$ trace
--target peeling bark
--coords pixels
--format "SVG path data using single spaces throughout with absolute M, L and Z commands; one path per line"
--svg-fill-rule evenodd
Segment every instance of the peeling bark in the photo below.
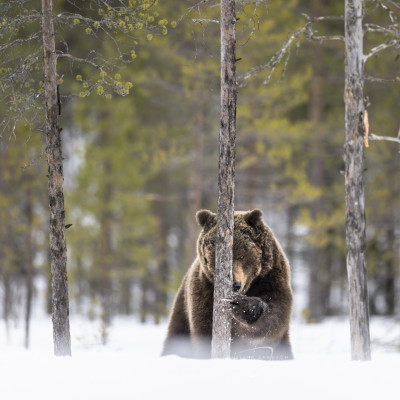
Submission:
M 230 356 L 231 321 L 232 317 L 231 311 L 225 308 L 221 299 L 230 297 L 232 288 L 232 256 L 234 221 L 234 175 L 236 120 L 236 109 L 237 87 L 235 69 L 236 25 L 235 0 L 221 0 L 221 121 L 219 143 L 220 143 L 219 158 L 217 226 L 215 272 L 214 291 L 212 350 L 212 358 L 226 358 Z
M 346 51 L 345 66 L 345 141 L 344 149 L 345 177 L 346 221 L 345 220 L 347 251 L 347 267 L 349 286 L 349 295 L 351 342 L 352 360 L 370 360 L 370 345 L 368 296 L 366 270 L 366 229 L 363 174 L 364 166 L 364 156 L 363 152 L 365 128 L 364 124 L 363 73 L 364 55 L 363 57 L 362 0 L 346 0 L 345 7 L 345 47 Z
M 54 21 L 52 6 L 52 0 L 42 0 L 42 22 L 44 57 L 44 70 L 46 121 L 46 151 L 48 163 L 48 188 L 50 223 L 50 257 L 52 292 L 52 312 L 54 347 L 54 355 L 71 355 L 69 320 L 69 305 L 67 275 L 67 252 L 65 236 L 65 215 L 63 185 L 63 160 L 61 146 L 61 132 L 58 122 L 59 108 L 57 92 L 57 77 L 56 68 L 57 58 L 55 50 Z

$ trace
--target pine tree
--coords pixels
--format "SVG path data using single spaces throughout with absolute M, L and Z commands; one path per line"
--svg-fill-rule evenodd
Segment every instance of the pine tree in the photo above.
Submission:
M 364 180 L 363 176 L 364 170 L 364 137 L 366 133 L 363 88 L 363 69 L 364 65 L 363 46 L 363 34 L 362 19 L 363 11 L 362 0 L 346 0 L 345 7 L 345 45 L 346 49 L 345 70 L 345 119 L 346 127 L 344 153 L 345 169 L 346 227 L 347 259 L 347 265 L 350 299 L 350 318 L 352 353 L 353 360 L 370 360 L 369 312 L 366 267 L 366 230 L 365 209 Z
M 236 125 L 236 100 L 237 96 L 236 79 L 236 61 L 235 57 L 236 41 L 236 24 L 235 1 L 229 0 L 221 0 L 221 105 L 220 149 L 219 160 L 217 221 L 216 252 L 214 287 L 213 327 L 212 338 L 212 358 L 225 358 L 230 356 L 231 316 L 229 309 L 225 308 L 223 299 L 231 297 L 232 285 L 232 275 L 234 216 L 234 174 Z

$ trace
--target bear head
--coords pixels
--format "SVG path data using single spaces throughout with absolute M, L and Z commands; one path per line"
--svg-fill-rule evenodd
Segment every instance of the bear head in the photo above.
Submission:
M 272 232 L 262 219 L 262 211 L 255 209 L 251 211 L 243 212 L 234 212 L 233 262 L 232 268 L 233 280 L 233 291 L 239 294 L 245 294 L 256 279 L 264 276 L 271 270 L 273 263 L 272 259 L 273 255 L 274 241 Z M 197 253 L 201 266 L 201 270 L 212 283 L 214 279 L 217 223 L 217 215 L 207 210 L 199 210 L 196 215 L 196 219 L 202 229 L 197 242 Z

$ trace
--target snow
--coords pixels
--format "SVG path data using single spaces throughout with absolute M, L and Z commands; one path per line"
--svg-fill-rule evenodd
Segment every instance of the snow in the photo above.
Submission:
M 109 333 L 107 346 L 101 345 L 100 321 L 91 322 L 75 317 L 71 318 L 72 357 L 52 357 L 52 332 L 51 319 L 42 317 L 32 321 L 31 349 L 26 351 L 23 347 L 23 326 L 11 326 L 8 342 L 6 338 L 4 322 L 0 321 L 0 399 L 5 400 L 34 399 L 81 400 L 170 399 L 221 399 L 232 398 L 291 399 L 299 398 L 316 399 L 378 399 L 385 395 L 385 400 L 399 398 L 397 378 L 400 370 L 400 352 L 395 346 L 400 342 L 400 324 L 392 319 L 374 318 L 371 322 L 371 334 L 373 345 L 373 360 L 369 362 L 350 362 L 349 325 L 345 318 L 333 318 L 319 324 L 306 324 L 299 321 L 293 321 L 291 333 L 296 360 L 271 362 L 247 360 L 185 360 L 175 356 L 159 357 L 167 325 L 142 325 L 129 318 L 115 319 Z

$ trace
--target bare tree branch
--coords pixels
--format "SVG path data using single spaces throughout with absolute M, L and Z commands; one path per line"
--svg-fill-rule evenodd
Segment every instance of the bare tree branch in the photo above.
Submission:
M 394 13 L 390 7 L 386 6 L 381 0 L 377 0 L 378 5 L 387 12 L 390 19 L 392 23 L 395 23 L 397 19 L 396 15 Z M 390 5 L 391 6 L 400 9 L 400 6 L 395 2 L 391 0 L 386 0 L 384 1 Z
M 317 41 L 336 40 L 344 41 L 344 37 L 340 35 L 328 36 L 317 36 L 314 34 L 313 25 L 318 22 L 329 20 L 343 20 L 343 16 L 324 16 L 312 18 L 305 14 L 303 14 L 308 21 L 305 25 L 292 33 L 285 41 L 282 46 L 271 58 L 267 63 L 252 68 L 238 77 L 238 87 L 242 87 L 245 86 L 247 80 L 262 71 L 269 70 L 269 74 L 262 84 L 268 84 L 274 71 L 284 58 L 290 56 L 290 49 L 292 45 L 300 39 L 303 34 L 307 40 Z M 285 65 L 286 66 L 290 58 L 286 58 Z
M 365 62 L 371 57 L 379 52 L 391 47 L 398 46 L 400 45 L 400 41 L 398 40 L 393 39 L 393 40 L 388 41 L 390 42 L 383 43 L 373 48 L 368 54 L 364 55 L 364 62 Z
M 68 58 L 78 63 L 85 63 L 90 65 L 98 69 L 102 72 L 106 73 L 103 69 L 103 68 L 100 64 L 96 63 L 88 58 L 80 58 L 72 55 L 68 53 L 59 53 L 58 55 L 57 53 L 57 58 Z
M 342 35 L 334 35 L 330 36 L 312 36 L 312 38 L 309 38 L 315 41 L 321 41 L 319 42 L 328 41 L 344 41 L 344 36 Z
M 308 28 L 308 24 L 298 30 L 292 33 L 285 41 L 282 46 L 273 56 L 266 64 L 260 65 L 252 68 L 243 74 L 238 77 L 238 86 L 243 87 L 248 79 L 252 77 L 258 73 L 265 70 L 271 70 L 266 79 L 262 83 L 267 84 L 276 68 L 289 50 L 294 41 L 298 39 Z
M 383 33 L 391 35 L 396 35 L 396 31 L 392 26 L 388 27 L 384 27 L 376 24 L 367 23 L 369 24 L 364 24 L 364 36 L 366 33 L 375 32 Z
M 379 83 L 383 84 L 394 83 L 400 84 L 400 76 L 397 76 L 393 78 L 380 78 L 369 75 L 364 75 L 364 80 L 371 82 Z
M 9 48 L 19 44 L 22 44 L 37 38 L 40 37 L 40 33 L 38 32 L 37 32 L 24 39 L 15 39 L 15 40 L 0 46 L 0 53 L 5 51 L 9 49 Z
M 395 142 L 400 144 L 400 137 L 394 138 L 396 137 L 380 136 L 376 135 L 372 133 L 369 136 L 369 140 L 373 140 L 388 141 Z
M 207 19 L 192 19 L 192 22 L 198 23 L 209 22 L 213 23 L 220 24 L 220 21 L 219 20 Z

